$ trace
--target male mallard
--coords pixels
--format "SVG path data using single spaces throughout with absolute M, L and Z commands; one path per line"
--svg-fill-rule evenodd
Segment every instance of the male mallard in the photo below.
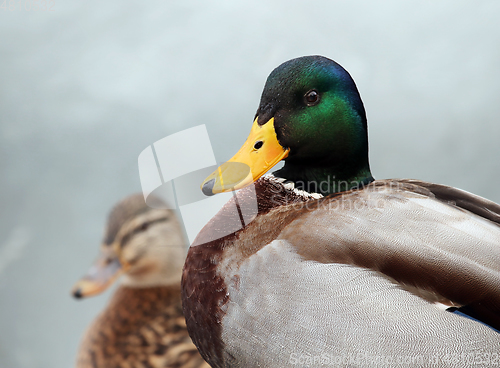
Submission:
M 500 327 L 500 206 L 475 195 L 450 187 L 413 180 L 373 180 L 368 161 L 367 123 L 363 105 L 355 84 L 348 73 L 334 61 L 317 55 L 290 60 L 274 70 L 267 80 L 249 138 L 235 156 L 205 180 L 201 188 L 206 195 L 242 188 L 201 231 L 188 252 L 182 279 L 183 306 L 189 332 L 204 357 L 213 367 L 366 366 L 433 366 L 467 367 L 473 364 L 499 364 L 500 334 L 491 327 Z M 285 160 L 284 167 L 272 176 L 261 176 L 280 160 Z M 256 197 L 258 210 L 250 223 L 244 218 Z M 446 310 L 450 305 L 476 317 L 472 319 Z M 239 221 L 245 224 L 243 229 L 224 235 Z M 256 187 L 245 187 L 254 182 Z
M 143 196 L 138 194 L 126 198 L 116 205 L 110 214 L 98 260 L 85 277 L 73 287 L 73 295 L 78 298 L 94 295 L 106 289 L 119 274 L 123 274 L 121 285 L 114 294 L 108 306 L 94 321 L 86 333 L 80 347 L 76 366 L 80 368 L 115 367 L 181 367 L 185 368 L 208 367 L 196 350 L 188 335 L 181 307 L 180 286 L 181 271 L 185 256 L 185 241 L 180 225 L 173 211 L 166 209 L 154 209 L 146 206 Z

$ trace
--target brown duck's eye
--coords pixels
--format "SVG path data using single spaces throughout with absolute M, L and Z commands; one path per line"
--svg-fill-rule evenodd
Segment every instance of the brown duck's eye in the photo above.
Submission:
M 263 145 L 263 141 L 259 141 L 261 140 L 257 141 L 254 145 L 254 149 L 260 149 Z
M 311 90 L 307 92 L 304 97 L 307 105 L 310 106 L 314 105 L 318 103 L 320 99 L 319 93 L 315 90 Z
M 146 222 L 142 224 L 140 228 L 141 231 L 145 231 L 149 226 L 149 223 Z

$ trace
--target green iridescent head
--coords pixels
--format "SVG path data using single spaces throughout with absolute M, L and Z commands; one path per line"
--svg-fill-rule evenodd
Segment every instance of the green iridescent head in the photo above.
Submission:
M 344 181 L 344 187 L 352 187 L 357 183 L 345 184 L 348 181 L 364 183 L 372 181 L 368 161 L 368 144 L 366 115 L 363 104 L 356 86 L 349 73 L 333 60 L 320 56 L 308 56 L 290 60 L 282 64 L 271 73 L 266 82 L 257 113 L 259 124 L 265 124 L 273 116 L 277 139 L 282 146 L 291 150 L 285 161 L 285 167 L 275 174 L 296 182 L 308 182 L 326 180 Z M 325 194 L 346 188 L 337 188 L 337 190 L 317 190 Z
M 327 194 L 358 187 L 372 181 L 368 160 L 367 122 L 364 107 L 355 84 L 348 72 L 335 62 L 322 56 L 307 56 L 290 60 L 282 64 L 274 70 L 267 79 L 251 133 L 243 147 L 229 162 L 245 163 L 236 169 L 226 165 L 206 179 L 202 187 L 205 194 L 210 194 L 240 188 L 256 180 L 280 160 L 285 159 L 284 167 L 273 174 L 294 182 L 299 189 Z

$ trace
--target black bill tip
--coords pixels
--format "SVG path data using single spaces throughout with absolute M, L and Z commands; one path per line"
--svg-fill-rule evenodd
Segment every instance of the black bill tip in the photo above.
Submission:
M 214 195 L 213 190 L 214 185 L 215 183 L 215 179 L 213 178 L 203 184 L 202 188 L 202 192 L 207 196 L 211 196 Z
M 82 292 L 80 288 L 79 288 L 73 292 L 73 296 L 74 298 L 79 299 L 83 298 L 83 296 Z

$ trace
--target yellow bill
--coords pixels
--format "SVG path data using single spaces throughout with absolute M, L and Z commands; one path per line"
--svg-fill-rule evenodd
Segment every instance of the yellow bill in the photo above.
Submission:
M 206 178 L 201 187 L 204 194 L 209 195 L 240 189 L 256 181 L 257 180 L 280 161 L 288 156 L 289 150 L 282 147 L 278 141 L 274 127 L 274 118 L 272 118 L 266 123 L 261 126 L 257 122 L 257 117 L 254 122 L 249 136 L 246 141 L 237 153 L 228 161 L 220 166 L 219 168 Z

